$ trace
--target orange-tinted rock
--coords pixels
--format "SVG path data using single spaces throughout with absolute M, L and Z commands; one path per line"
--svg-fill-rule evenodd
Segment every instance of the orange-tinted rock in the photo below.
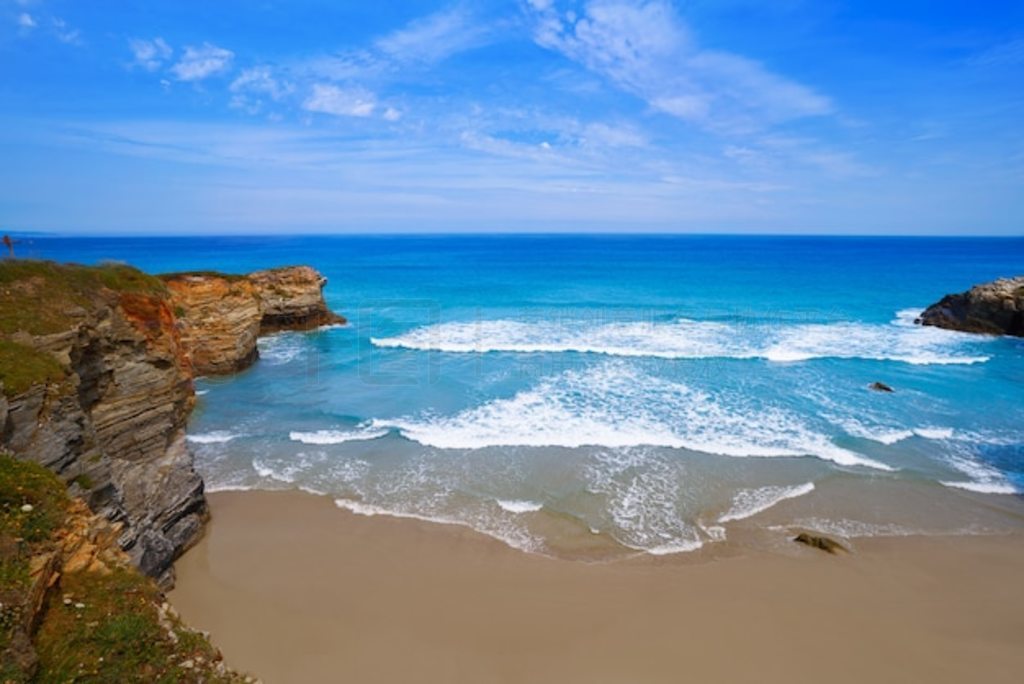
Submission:
M 261 301 L 261 332 L 265 333 L 283 330 L 309 330 L 325 325 L 345 322 L 344 318 L 330 311 L 325 302 L 322 291 L 328 280 L 314 269 L 307 266 L 294 266 L 255 272 L 248 277 L 255 286 Z

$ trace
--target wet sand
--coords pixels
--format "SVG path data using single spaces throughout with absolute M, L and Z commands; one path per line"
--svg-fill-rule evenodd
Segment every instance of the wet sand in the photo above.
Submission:
M 858 539 L 855 554 L 833 556 L 794 544 L 772 552 L 734 551 L 725 546 L 713 551 L 594 565 L 527 555 L 468 529 L 404 519 L 359 516 L 336 508 L 330 499 L 292 492 L 226 492 L 209 495 L 213 518 L 206 537 L 177 563 L 178 582 L 169 599 L 190 625 L 209 631 L 231 666 L 258 676 L 267 684 L 313 682 L 588 682 L 1020 682 L 1024 668 L 1024 536 Z

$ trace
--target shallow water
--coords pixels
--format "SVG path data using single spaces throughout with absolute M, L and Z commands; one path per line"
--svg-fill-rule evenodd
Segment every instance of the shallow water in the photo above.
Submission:
M 633 552 L 672 553 L 730 540 L 752 543 L 795 526 L 810 526 L 846 536 L 997 531 L 1021 527 L 1024 450 L 1024 342 L 915 327 L 915 314 L 946 293 L 1024 270 L 1024 240 L 707 237 L 535 237 L 342 238 L 127 240 L 37 240 L 26 248 L 36 256 L 90 262 L 125 259 L 153 272 L 211 268 L 238 272 L 287 263 L 310 263 L 328 276 L 327 301 L 351 320 L 349 326 L 263 338 L 257 366 L 232 378 L 202 380 L 189 436 L 210 489 L 299 487 L 332 495 L 344 507 L 366 514 L 408 515 L 468 525 L 524 549 L 569 556 L 605 557 Z M 868 390 L 874 380 L 897 388 L 892 395 Z

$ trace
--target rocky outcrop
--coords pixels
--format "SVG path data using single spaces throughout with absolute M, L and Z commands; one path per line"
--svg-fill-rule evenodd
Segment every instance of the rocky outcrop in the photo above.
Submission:
M 191 363 L 182 342 L 168 292 L 160 281 L 124 266 L 90 268 L 41 262 L 3 263 L 0 270 L 0 340 L 20 351 L 0 366 L 6 406 L 0 408 L 0 443 L 20 458 L 39 463 L 57 474 L 96 511 L 121 526 L 119 543 L 141 570 L 167 584 L 173 583 L 172 562 L 199 537 L 207 512 L 202 480 L 193 467 L 193 458 L 184 441 L 186 422 L 194 403 Z M 40 357 L 59 371 L 35 378 L 23 376 L 27 361 Z
M 804 532 L 797 535 L 793 540 L 798 543 L 821 550 L 832 555 L 849 551 L 840 543 L 824 535 L 808 533 Z
M 262 321 L 261 300 L 255 286 L 248 278 L 213 274 L 175 274 L 162 277 L 170 291 L 180 327 L 182 342 L 190 354 L 193 365 L 198 374 L 215 375 L 235 372 L 250 366 L 258 356 L 256 342 Z
M 344 323 L 345 319 L 329 310 L 324 300 L 322 291 L 328 280 L 314 269 L 306 266 L 294 266 L 255 272 L 248 277 L 256 287 L 261 301 L 261 334 L 284 330 L 310 330 L 324 325 Z
M 326 324 L 343 323 L 346 319 L 328 310 L 322 291 L 327 280 L 315 270 L 304 265 L 256 272 L 246 276 L 229 275 L 211 272 L 172 274 L 161 276 L 171 293 L 172 301 L 180 322 L 182 338 L 197 374 L 226 374 L 246 368 L 258 358 L 257 335 L 284 330 L 311 330 Z
M 925 310 L 917 321 L 921 324 L 966 332 L 1016 336 L 1024 338 L 1024 275 L 972 287 L 968 292 L 948 295 Z

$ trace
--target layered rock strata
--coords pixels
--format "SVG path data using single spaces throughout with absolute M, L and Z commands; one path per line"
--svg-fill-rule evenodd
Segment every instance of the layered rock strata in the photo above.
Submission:
M 207 375 L 231 373 L 248 367 L 258 358 L 257 335 L 286 330 L 310 330 L 327 324 L 344 323 L 346 319 L 328 310 L 322 291 L 327 279 L 313 269 L 304 265 L 255 272 L 244 277 L 217 273 L 186 273 L 161 276 L 171 293 L 173 303 L 182 328 L 182 338 L 197 373 Z

